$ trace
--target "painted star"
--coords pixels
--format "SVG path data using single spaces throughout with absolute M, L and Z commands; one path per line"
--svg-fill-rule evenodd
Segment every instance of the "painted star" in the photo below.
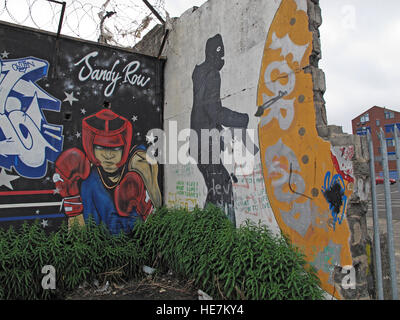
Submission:
M 53 190 L 53 194 L 59 194 L 60 192 L 60 190 L 61 189 L 57 188 Z
M 81 110 L 81 114 L 85 115 L 86 114 L 86 110 L 83 108 L 81 108 L 80 112 Z
M 2 59 L 8 58 L 8 56 L 10 53 L 4 50 L 2 54 L 1 52 L 1 55 Z
M 0 186 L 5 186 L 10 189 L 13 190 L 13 188 L 11 184 L 11 181 L 15 180 L 21 177 L 17 176 L 11 175 L 7 175 L 7 174 L 4 168 L 2 168 L 2 170 L 0 173 Z
M 77 136 L 75 137 L 79 139 L 81 137 L 81 133 L 80 132 L 76 132 L 75 136 Z
M 35 214 L 38 215 L 40 214 L 40 210 L 39 209 L 35 211 Z
M 140 136 L 140 132 L 137 132 L 136 135 L 139 136 Z
M 156 109 L 157 112 L 160 112 L 161 110 L 160 106 L 159 108 L 158 106 Z
M 72 107 L 73 102 L 75 101 L 79 101 L 79 100 L 75 98 L 73 92 L 70 93 L 64 92 L 66 96 L 66 98 L 62 101 L 66 101 L 69 102 Z
M 74 137 L 73 136 L 69 136 L 67 137 L 68 141 L 73 141 L 74 139 Z
M 135 115 L 133 115 L 131 119 L 132 119 L 133 123 L 134 122 L 138 120 L 138 117 Z
M 155 140 L 156 137 L 152 134 L 154 133 L 152 133 L 148 136 L 147 134 L 146 137 L 146 141 L 149 143 L 154 144 Z
M 43 219 L 41 223 L 41 225 L 44 227 L 42 228 L 48 227 L 48 220 L 47 219 Z

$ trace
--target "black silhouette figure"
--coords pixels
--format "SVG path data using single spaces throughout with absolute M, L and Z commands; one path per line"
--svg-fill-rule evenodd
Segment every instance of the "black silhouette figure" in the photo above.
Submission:
M 234 206 L 232 179 L 237 179 L 234 175 L 230 175 L 223 164 L 218 154 L 218 162 L 214 164 L 212 160 L 213 140 L 211 135 L 208 139 L 210 141 L 202 141 L 201 133 L 201 129 L 206 129 L 210 130 L 215 129 L 220 133 L 223 129 L 222 125 L 226 127 L 247 129 L 249 117 L 246 113 L 239 113 L 222 106 L 220 95 L 221 83 L 220 71 L 224 65 L 224 47 L 221 35 L 218 34 L 207 40 L 205 52 L 206 56 L 205 61 L 195 67 L 192 75 L 193 85 L 193 106 L 191 114 L 191 127 L 197 134 L 198 141 L 197 154 L 191 145 L 190 154 L 199 161 L 197 165 L 204 178 L 208 191 L 206 202 L 210 202 L 222 208 L 227 214 L 232 223 L 236 225 Z M 202 163 L 201 158 L 202 152 L 208 152 L 208 163 Z M 226 147 L 221 137 L 218 142 L 221 151 Z

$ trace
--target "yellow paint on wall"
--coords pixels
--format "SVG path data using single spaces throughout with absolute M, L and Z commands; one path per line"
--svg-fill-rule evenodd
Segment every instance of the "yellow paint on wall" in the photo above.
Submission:
M 278 93 L 270 89 L 274 82 L 278 82 L 282 86 L 287 86 L 290 81 L 290 73 L 295 81 L 294 89 L 281 99 L 286 102 L 294 100 L 293 104 L 294 116 L 289 128 L 282 129 L 277 116 L 266 124 L 262 125 L 262 121 L 272 111 L 272 107 L 265 110 L 259 125 L 260 153 L 266 190 L 276 219 L 283 233 L 287 234 L 296 245 L 303 249 L 309 262 L 314 263 L 319 256 L 323 257 L 320 261 L 325 267 L 318 271 L 324 290 L 340 299 L 341 297 L 330 282 L 330 275 L 327 266 L 333 267 L 331 258 L 323 253 L 330 252 L 328 246 L 333 243 L 340 248 L 340 266 L 352 265 L 352 259 L 349 246 L 350 232 L 346 215 L 341 224 L 337 223 L 334 231 L 328 224 L 331 219 L 331 214 L 328 203 L 321 190 L 326 173 L 330 171 L 332 176 L 337 174 L 331 158 L 331 144 L 318 136 L 316 129 L 316 121 L 313 97 L 313 84 L 311 74 L 306 74 L 303 69 L 309 64 L 309 59 L 312 49 L 312 34 L 309 29 L 307 12 L 297 9 L 296 0 L 283 0 L 269 30 L 263 55 L 257 97 L 257 105 L 261 106 L 266 100 L 276 97 Z M 308 204 L 314 212 L 312 220 L 304 236 L 286 224 L 282 215 L 291 210 L 295 204 Z M 281 201 L 277 198 L 275 190 L 280 181 L 289 175 L 289 180 L 295 173 L 303 179 L 305 186 L 304 192 L 294 201 L 289 202 Z M 284 146 L 289 148 L 295 155 L 300 169 L 290 171 L 290 164 L 287 157 L 272 155 L 274 168 L 271 172 L 271 163 L 267 163 L 266 152 L 269 147 L 277 145 L 280 140 Z M 288 35 L 292 43 L 299 47 L 307 46 L 301 60 L 296 61 L 294 53 L 281 48 L 272 49 L 273 37 L 281 39 L 280 44 L 285 44 L 284 39 Z M 265 76 L 268 67 L 277 62 L 287 65 L 292 72 L 288 72 L 283 68 L 276 68 L 271 72 L 270 83 L 266 83 Z M 282 193 L 298 192 L 295 184 L 286 183 L 282 187 Z M 350 183 L 345 181 L 346 189 L 345 194 L 349 200 L 352 191 L 346 186 Z M 280 113 L 283 118 L 288 117 L 289 111 L 281 108 Z M 300 213 L 295 213 L 294 218 L 299 221 Z

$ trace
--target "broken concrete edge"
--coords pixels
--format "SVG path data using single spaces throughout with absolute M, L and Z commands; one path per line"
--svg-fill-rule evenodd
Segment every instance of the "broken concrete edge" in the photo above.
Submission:
M 161 24 L 157 24 L 157 25 L 153 27 L 150 31 L 146 33 L 143 37 L 132 49 L 135 53 L 138 53 L 154 57 L 157 57 L 159 53 L 159 50 L 161 46 L 164 34 L 165 34 L 166 26 Z
M 316 117 L 316 127 L 318 134 L 321 138 L 330 142 L 333 147 L 337 146 L 344 147 L 352 146 L 354 149 L 354 155 L 352 161 L 355 180 L 352 195 L 348 202 L 347 215 L 351 236 L 349 240 L 350 249 L 356 274 L 356 289 L 350 289 L 344 290 L 341 285 L 342 280 L 346 274 L 343 274 L 335 268 L 333 277 L 336 288 L 344 299 L 359 299 L 363 300 L 373 298 L 374 294 L 374 281 L 371 280 L 373 265 L 370 261 L 367 251 L 367 246 L 371 246 L 372 242 L 368 234 L 366 216 L 368 205 L 368 199 L 370 186 L 369 157 L 368 146 L 366 138 L 345 133 L 342 132 L 342 127 L 334 125 L 328 125 L 325 102 L 323 96 L 326 90 L 325 73 L 319 68 L 318 63 L 321 58 L 321 47 L 319 27 L 322 25 L 322 18 L 321 9 L 319 5 L 319 0 L 307 0 L 309 21 L 309 29 L 312 33 L 313 41 L 313 48 L 310 58 L 310 63 L 305 72 L 310 73 L 313 79 L 314 105 Z M 360 189 L 363 186 L 364 190 Z

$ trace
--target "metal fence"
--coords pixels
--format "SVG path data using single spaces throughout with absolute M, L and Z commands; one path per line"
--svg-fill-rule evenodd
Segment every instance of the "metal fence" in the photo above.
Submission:
M 378 134 L 382 155 L 383 179 L 385 199 L 386 222 L 387 228 L 387 236 L 389 259 L 392 299 L 398 301 L 397 275 L 396 272 L 396 265 L 394 243 L 392 208 L 392 204 L 390 184 L 389 163 L 386 139 L 384 131 L 381 128 Z M 367 138 L 369 147 L 370 161 L 371 189 L 372 200 L 374 247 L 375 269 L 377 296 L 379 300 L 384 300 L 381 252 L 380 243 L 378 210 L 377 201 L 375 166 L 374 148 L 371 133 L 367 132 Z M 396 152 L 397 177 L 400 177 L 400 159 L 399 130 L 396 126 L 394 129 L 394 133 Z M 400 183 L 399 179 L 397 183 L 400 190 Z
M 55 33 L 62 30 L 62 34 L 87 40 L 96 41 L 122 47 L 132 47 L 142 38 L 144 34 L 157 24 L 161 18 L 165 20 L 167 13 L 165 9 L 165 0 L 69 0 L 65 1 L 59 0 L 0 0 L 0 20 Z

